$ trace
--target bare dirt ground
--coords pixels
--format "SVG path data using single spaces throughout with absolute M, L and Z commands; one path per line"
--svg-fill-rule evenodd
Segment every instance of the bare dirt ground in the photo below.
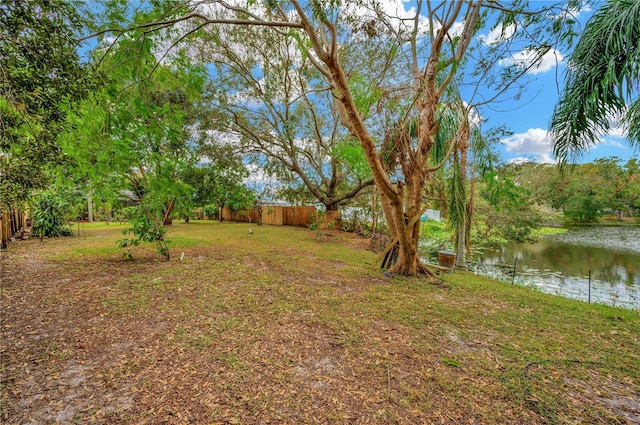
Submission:
M 2 253 L 1 322 L 2 395 L 0 409 L 3 424 L 97 423 L 176 424 L 428 423 L 445 424 L 510 423 L 514 424 L 565 423 L 563 417 L 548 418 L 511 393 L 498 376 L 503 367 L 493 332 L 470 333 L 456 325 L 445 326 L 416 316 L 407 320 L 425 320 L 417 327 L 386 318 L 383 312 L 355 308 L 373 300 L 370 288 L 390 285 L 382 276 L 350 273 L 348 264 L 316 258 L 297 267 L 261 256 L 210 247 L 186 248 L 184 261 L 158 262 L 156 254 L 139 255 L 134 262 L 118 261 L 103 255 L 66 255 L 75 242 L 73 238 L 57 241 L 26 241 L 13 244 L 9 252 Z M 626 386 L 620 399 L 600 403 L 607 413 L 593 422 L 600 423 L 639 423 L 633 416 L 640 411 L 637 396 Z M 434 296 L 446 299 L 448 287 L 434 288 Z M 584 380 L 564 383 L 572 391 L 579 391 Z M 530 367 L 529 374 L 540 373 L 542 366 Z M 498 371 L 494 374 L 482 372 L 483 367 Z M 63 256 L 50 258 L 57 248 Z M 596 396 L 579 403 L 592 403 Z M 606 406 L 608 402 L 626 406 Z M 599 397 L 609 400 L 605 391 Z

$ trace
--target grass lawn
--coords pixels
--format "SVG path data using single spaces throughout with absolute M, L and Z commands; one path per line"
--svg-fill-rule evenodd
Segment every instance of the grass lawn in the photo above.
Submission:
M 133 249 L 134 261 L 123 261 L 114 241 L 121 238 L 122 225 L 81 224 L 79 237 L 15 242 L 1 255 L 0 333 L 1 377 L 0 417 L 3 423 L 259 424 L 352 423 L 388 424 L 640 424 L 640 313 L 579 302 L 459 272 L 445 276 L 441 285 L 414 278 L 386 278 L 372 265 L 377 255 L 368 250 L 368 240 L 333 231 L 317 242 L 315 232 L 300 228 L 194 221 L 171 225 L 167 236 L 172 242 L 172 259 L 164 263 L 151 246 Z

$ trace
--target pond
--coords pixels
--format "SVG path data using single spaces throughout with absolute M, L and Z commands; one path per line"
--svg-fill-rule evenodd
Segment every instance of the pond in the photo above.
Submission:
M 533 286 L 543 291 L 586 301 L 601 303 L 635 309 L 640 309 L 640 226 L 584 226 L 569 229 L 566 233 L 541 237 L 539 242 L 532 244 L 511 242 L 500 249 L 483 249 L 472 256 L 474 272 L 518 284 Z M 516 273 L 513 277 L 514 262 L 516 266 Z

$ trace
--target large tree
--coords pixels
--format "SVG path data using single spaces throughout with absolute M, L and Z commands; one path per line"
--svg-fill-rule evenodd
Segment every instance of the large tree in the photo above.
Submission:
M 14 203 L 25 201 L 34 190 L 46 187 L 50 180 L 49 166 L 58 162 L 62 156 L 55 138 L 63 131 L 65 120 L 65 107 L 86 94 L 89 80 L 88 67 L 80 62 L 76 42 L 84 27 L 79 11 L 82 3 L 69 0 L 8 0 L 0 3 L 0 188 L 1 194 L 0 209 Z
M 359 167 L 364 161 L 364 156 L 360 162 L 354 152 L 354 140 L 341 126 L 333 104 L 330 87 L 321 81 L 322 76 L 298 48 L 294 37 L 282 37 L 267 28 L 239 28 L 231 26 L 211 26 L 202 37 L 205 42 L 199 49 L 199 59 L 212 64 L 212 77 L 216 87 L 214 100 L 220 119 L 219 130 L 237 136 L 239 150 L 250 156 L 254 163 L 283 183 L 279 195 L 290 198 L 304 192 L 307 198 L 323 204 L 327 210 L 336 210 L 340 204 L 348 201 L 373 182 L 368 168 Z
M 554 153 L 559 160 L 566 161 L 570 155 L 578 155 L 599 142 L 601 136 L 606 134 L 614 127 L 621 124 L 628 129 L 628 143 L 633 146 L 640 146 L 640 2 L 633 0 L 609 0 L 590 18 L 571 56 L 567 68 L 565 88 L 552 117 L 551 130 L 554 141 Z
M 163 62 L 152 53 L 157 41 L 140 33 L 129 33 L 106 51 L 101 45 L 95 52 L 108 77 L 104 86 L 92 93 L 79 107 L 67 113 L 74 130 L 60 139 L 73 166 L 59 172 L 74 172 L 74 177 L 90 181 L 90 190 L 98 197 L 122 197 L 126 193 L 132 193 L 138 205 L 132 229 L 136 236 L 157 243 L 162 254 L 169 259 L 169 251 L 162 239 L 165 231 L 162 226 L 169 224 L 173 210 L 187 211 L 193 198 L 193 189 L 180 178 L 184 170 L 198 160 L 195 148 L 199 137 L 206 137 L 206 120 L 201 118 L 206 115 L 207 106 L 201 102 L 206 79 L 203 66 L 195 66 L 179 54 Z
M 294 38 L 297 47 L 331 88 L 332 98 L 341 123 L 362 148 L 380 196 L 388 226 L 399 247 L 398 260 L 390 271 L 412 275 L 427 271 L 420 261 L 418 252 L 419 218 L 424 208 L 423 193 L 431 172 L 444 165 L 432 161 L 434 149 L 443 149 L 447 154 L 453 151 L 466 126 L 461 124 L 453 136 L 441 146 L 437 144 L 439 105 L 451 101 L 449 87 L 464 83 L 471 100 L 469 104 L 488 102 L 519 86 L 515 82 L 560 40 L 567 41 L 573 33 L 565 31 L 565 25 L 573 22 L 568 12 L 568 7 L 580 5 L 578 0 L 537 7 L 522 1 L 502 2 L 471 0 L 454 2 L 417 1 L 416 6 L 406 15 L 385 7 L 388 2 L 366 1 L 343 4 L 331 1 L 245 3 L 230 4 L 220 1 L 206 1 L 186 4 L 174 10 L 180 15 L 136 25 L 148 31 L 161 30 L 179 23 L 185 34 L 195 34 L 206 26 L 221 24 L 266 27 L 280 36 Z M 389 63 L 366 76 L 349 67 L 353 62 L 344 42 L 355 39 L 364 46 L 375 46 L 381 64 Z M 370 93 L 379 92 L 379 96 L 367 98 L 376 114 L 371 118 L 362 111 L 358 97 L 363 78 Z M 491 25 L 497 36 L 491 39 L 474 37 L 480 28 Z M 513 59 L 516 45 L 527 59 L 524 64 Z M 474 66 L 474 72 L 462 73 Z M 469 89 L 468 81 L 477 89 Z

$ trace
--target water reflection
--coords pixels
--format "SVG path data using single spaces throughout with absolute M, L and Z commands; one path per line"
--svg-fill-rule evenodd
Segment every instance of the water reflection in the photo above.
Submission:
M 513 281 L 513 264 L 517 258 L 516 283 L 532 285 L 545 291 L 580 299 L 635 308 L 640 308 L 640 227 L 595 227 L 574 228 L 565 234 L 546 237 L 534 244 L 522 244 L 513 242 L 500 249 L 486 249 L 474 254 L 473 259 L 485 267 L 478 268 L 478 272 L 484 274 L 492 273 L 504 280 Z M 591 270 L 591 288 L 589 288 L 589 274 Z

